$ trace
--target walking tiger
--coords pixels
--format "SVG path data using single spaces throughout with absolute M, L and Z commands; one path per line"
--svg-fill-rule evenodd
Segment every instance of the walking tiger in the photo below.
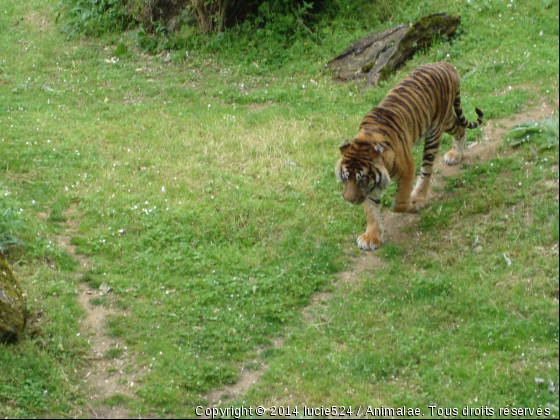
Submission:
M 476 122 L 468 122 L 463 114 L 460 97 L 460 77 L 452 65 L 443 62 L 423 65 L 417 68 L 389 91 L 380 104 L 369 111 L 362 121 L 357 134 L 351 142 L 347 141 L 340 147 L 341 156 L 336 165 L 335 172 L 337 179 L 344 184 L 342 195 L 347 202 L 364 205 L 367 224 L 366 232 L 357 238 L 358 246 L 364 250 L 376 249 L 384 241 L 380 214 L 381 194 L 391 181 L 397 182 L 397 188 L 392 207 L 393 212 L 414 212 L 424 207 L 433 166 L 443 132 L 453 136 L 453 146 L 443 157 L 448 166 L 458 164 L 462 159 L 465 141 L 465 130 L 480 127 L 484 114 L 479 108 L 475 109 L 478 116 Z M 414 188 L 415 166 L 411 148 L 423 139 L 424 145 L 421 170 Z

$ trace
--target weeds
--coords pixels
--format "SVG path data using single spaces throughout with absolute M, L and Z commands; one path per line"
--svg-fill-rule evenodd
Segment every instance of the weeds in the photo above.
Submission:
M 20 214 L 16 211 L 14 207 L 4 202 L 4 200 L 0 200 L 0 253 L 5 253 L 10 245 L 15 245 L 24 246 L 25 244 L 20 238 L 23 233 L 26 229 L 26 227 L 22 221 Z
M 67 34 L 67 39 L 80 36 L 98 36 L 108 33 L 120 32 L 127 29 L 130 25 L 132 21 L 125 9 L 126 0 L 61 0 L 58 6 L 59 11 L 56 19 L 57 23 L 62 15 L 65 21 L 61 31 Z
M 556 147 L 559 145 L 559 118 L 553 116 L 551 117 L 545 117 L 544 121 L 540 122 L 526 122 L 518 125 L 507 132 L 508 139 L 510 147 L 515 147 L 527 143 L 536 144 L 540 150 Z

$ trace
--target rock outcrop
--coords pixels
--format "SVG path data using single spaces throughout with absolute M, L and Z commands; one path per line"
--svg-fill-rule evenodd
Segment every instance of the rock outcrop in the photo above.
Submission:
M 26 315 L 25 298 L 20 284 L 6 260 L 0 259 L 0 343 L 3 343 L 15 340 L 23 330 L 26 322 Z

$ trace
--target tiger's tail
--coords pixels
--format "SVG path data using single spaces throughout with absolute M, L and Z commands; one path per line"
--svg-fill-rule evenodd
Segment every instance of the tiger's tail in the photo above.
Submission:
M 455 113 L 461 125 L 468 129 L 473 129 L 478 127 L 482 124 L 483 120 L 484 114 L 479 108 L 474 108 L 478 116 L 477 120 L 474 122 L 469 122 L 465 117 L 462 110 L 460 96 L 458 92 L 455 100 L 453 105 Z

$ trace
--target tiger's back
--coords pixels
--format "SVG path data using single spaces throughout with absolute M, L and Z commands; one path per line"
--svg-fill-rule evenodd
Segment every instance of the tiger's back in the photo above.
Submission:
M 364 133 L 363 139 L 373 138 L 376 133 L 386 135 L 383 144 L 394 150 L 398 150 L 405 154 L 410 153 L 413 145 L 417 143 L 423 138 L 428 138 L 430 133 L 437 132 L 439 128 L 446 126 L 455 118 L 453 107 L 455 98 L 459 96 L 459 76 L 454 67 L 446 63 L 435 63 L 421 66 L 417 68 L 389 91 L 387 95 L 378 106 L 371 109 L 364 118 L 360 126 L 360 132 Z

